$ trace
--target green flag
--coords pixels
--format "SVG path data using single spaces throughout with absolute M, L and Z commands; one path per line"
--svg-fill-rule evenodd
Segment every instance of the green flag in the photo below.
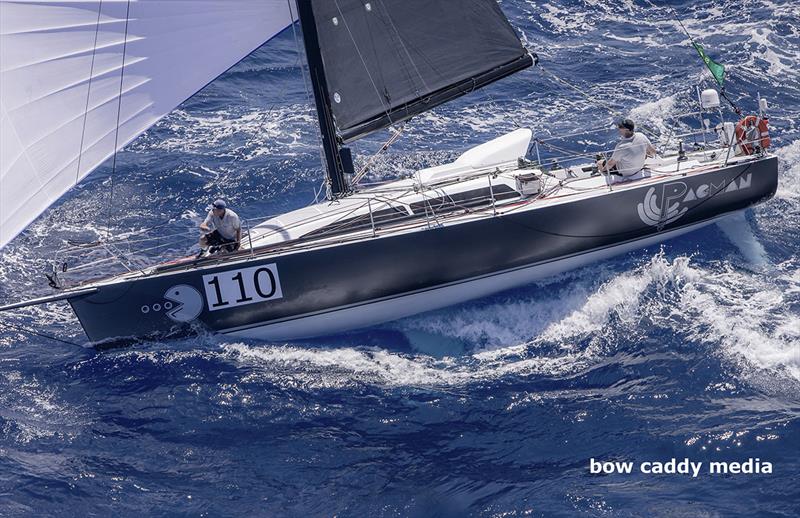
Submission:
M 724 80 L 724 72 L 725 74 L 724 66 L 716 62 L 707 55 L 701 45 L 693 42 L 694 47 L 718 83 L 722 88 Z

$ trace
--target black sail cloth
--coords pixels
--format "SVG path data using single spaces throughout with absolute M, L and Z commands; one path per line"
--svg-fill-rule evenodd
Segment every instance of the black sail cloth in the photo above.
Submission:
M 495 0 L 312 0 L 316 27 L 327 81 L 329 100 L 339 138 L 347 142 L 411 117 L 531 65 L 532 60 Z

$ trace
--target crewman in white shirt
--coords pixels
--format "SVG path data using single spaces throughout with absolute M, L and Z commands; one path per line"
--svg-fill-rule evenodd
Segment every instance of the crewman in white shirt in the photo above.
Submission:
M 656 150 L 649 140 L 644 134 L 634 131 L 635 123 L 630 119 L 625 118 L 618 121 L 617 126 L 621 139 L 614 150 L 609 161 L 601 160 L 597 163 L 598 171 L 608 173 L 607 182 L 611 184 L 634 180 L 650 176 L 644 169 L 646 158 L 656 156 Z
M 201 223 L 199 227 L 203 234 L 200 239 L 201 252 L 198 256 L 202 256 L 205 250 L 208 249 L 208 253 L 212 254 L 223 251 L 231 252 L 235 251 L 240 247 L 241 239 L 241 224 L 239 216 L 232 210 L 227 208 L 226 201 L 217 198 L 214 202 L 205 220 Z

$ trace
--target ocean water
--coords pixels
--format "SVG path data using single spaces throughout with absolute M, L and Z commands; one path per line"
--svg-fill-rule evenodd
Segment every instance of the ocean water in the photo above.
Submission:
M 792 0 L 657 2 L 674 6 L 693 35 L 728 69 L 728 94 L 748 111 L 756 109 L 756 92 L 769 99 L 774 152 L 780 159 L 780 185 L 775 198 L 719 225 L 517 290 L 359 332 L 302 343 L 261 343 L 210 335 L 104 351 L 87 347 L 80 326 L 65 305 L 53 304 L 0 316 L 0 516 L 177 515 L 200 516 L 584 516 L 791 517 L 800 515 L 800 26 L 800 4 Z M 196 237 L 194 229 L 209 200 L 224 195 L 243 217 L 254 218 L 297 208 L 311 202 L 322 181 L 315 120 L 304 86 L 292 31 L 287 30 L 214 82 L 119 154 L 116 172 L 105 166 L 62 200 L 0 254 L 0 303 L 46 292 L 42 270 L 65 239 L 85 239 L 148 228 L 165 221 L 187 249 Z M 378 161 L 371 179 L 387 179 L 454 158 L 462 150 L 522 125 L 543 137 L 612 126 L 607 104 L 666 136 L 692 123 L 691 117 L 672 122 L 670 114 L 690 110 L 698 82 L 709 85 L 709 76 L 669 12 L 645 2 L 503 0 L 502 7 L 547 69 L 579 86 L 580 94 L 533 68 L 413 120 L 403 139 Z M 673 458 L 696 462 L 761 460 L 772 463 L 770 474 L 642 474 L 590 474 L 590 459 L 621 462 L 668 461 Z M 614 130 L 564 139 L 559 145 L 576 152 L 613 143 Z M 387 138 L 380 133 L 355 145 L 360 164 Z M 23 328 L 59 338 L 61 342 L 17 330 Z

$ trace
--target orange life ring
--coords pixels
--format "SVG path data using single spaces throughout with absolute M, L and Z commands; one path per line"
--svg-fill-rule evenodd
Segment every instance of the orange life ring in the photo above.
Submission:
M 768 118 L 760 118 L 754 115 L 748 115 L 736 124 L 735 131 L 737 141 L 745 155 L 750 155 L 755 153 L 755 143 L 762 149 L 770 148 L 771 142 L 768 127 Z

